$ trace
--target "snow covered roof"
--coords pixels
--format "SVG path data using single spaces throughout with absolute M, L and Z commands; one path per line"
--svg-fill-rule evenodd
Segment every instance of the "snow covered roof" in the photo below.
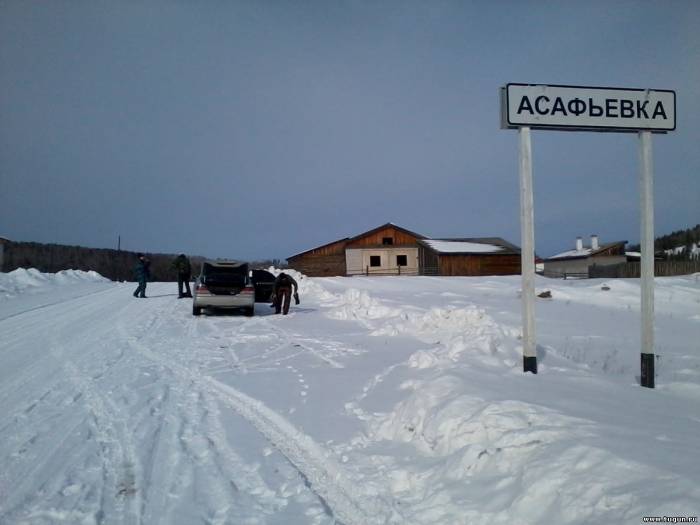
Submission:
M 502 251 L 502 247 L 489 244 L 483 244 L 471 242 L 456 241 L 434 240 L 428 239 L 424 242 L 436 251 L 443 253 L 492 253 Z
M 548 258 L 547 260 L 582 258 L 589 257 L 608 250 L 612 247 L 622 244 L 623 245 L 627 243 L 627 241 L 618 241 L 610 243 L 604 244 L 595 250 L 590 247 L 584 247 L 580 250 L 571 250 L 554 255 Z
M 447 254 L 515 254 L 519 253 L 519 249 L 500 238 L 468 238 L 463 239 L 423 239 L 418 242 L 438 253 Z
M 581 250 L 571 250 L 554 255 L 548 258 L 551 259 L 556 259 L 573 258 L 586 257 L 590 256 L 593 251 L 591 248 L 584 248 Z

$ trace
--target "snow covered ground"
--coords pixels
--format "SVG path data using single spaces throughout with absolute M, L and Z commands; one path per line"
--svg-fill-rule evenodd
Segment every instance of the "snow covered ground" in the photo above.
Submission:
M 132 298 L 133 283 L 112 283 L 95 274 L 64 272 L 52 275 L 21 269 L 0 277 L 0 524 L 144 524 L 468 524 L 641 523 L 644 516 L 699 516 L 700 500 L 700 276 L 656 279 L 657 389 L 639 388 L 639 288 L 637 280 L 537 281 L 538 290 L 551 290 L 552 299 L 537 299 L 538 376 L 521 373 L 519 277 L 450 278 L 410 277 L 300 278 L 302 304 L 285 317 L 272 315 L 268 305 L 258 304 L 255 318 L 227 315 L 193 318 L 189 300 L 178 300 L 174 283 L 150 283 L 146 300 Z

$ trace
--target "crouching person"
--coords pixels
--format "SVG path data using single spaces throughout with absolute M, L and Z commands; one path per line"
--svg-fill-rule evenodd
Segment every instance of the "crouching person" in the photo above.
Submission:
M 292 294 L 294 294 L 296 300 L 298 296 L 298 285 L 295 279 L 282 271 L 276 278 L 273 288 L 273 296 L 275 308 L 277 314 L 281 313 L 284 315 L 288 315 Z

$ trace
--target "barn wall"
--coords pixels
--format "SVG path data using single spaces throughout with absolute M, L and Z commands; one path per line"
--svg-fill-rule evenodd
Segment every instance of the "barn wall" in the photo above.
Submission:
M 487 256 L 481 257 L 481 275 L 485 276 L 492 275 L 521 275 L 521 257 L 518 253 L 511 255 Z
M 417 275 L 419 270 L 418 259 L 418 248 L 408 247 L 385 246 L 362 249 L 346 249 L 346 257 L 347 275 L 356 275 L 368 273 L 378 275 L 391 275 L 395 274 L 408 275 Z M 370 267 L 370 256 L 379 256 L 381 259 L 381 267 Z M 397 264 L 397 256 L 405 254 L 407 261 L 407 265 L 400 267 Z
M 437 254 L 431 250 L 426 249 L 424 246 L 419 246 L 419 262 L 420 260 L 419 270 L 421 275 L 439 275 L 439 259 Z
M 560 260 L 544 261 L 544 276 L 560 277 L 566 274 L 588 274 L 588 270 L 590 263 L 588 259 L 584 258 L 578 259 Z
M 544 261 L 544 275 L 551 277 L 563 277 L 567 274 L 583 274 L 588 275 L 589 269 L 594 264 L 600 267 L 620 264 L 626 262 L 626 256 L 622 255 L 613 255 L 611 256 L 597 255 L 593 257 L 575 259 Z
M 520 255 L 516 254 L 512 255 L 491 255 L 487 256 L 481 255 L 443 255 L 439 255 L 439 274 L 445 276 L 477 276 L 500 275 L 511 275 L 520 274 Z
M 306 254 L 288 259 L 288 266 L 308 276 L 315 277 L 342 276 L 346 275 L 345 253 L 329 255 L 322 255 Z

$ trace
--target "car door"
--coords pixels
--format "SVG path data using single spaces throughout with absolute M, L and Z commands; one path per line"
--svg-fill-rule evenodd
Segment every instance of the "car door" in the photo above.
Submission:
M 255 291 L 255 302 L 270 302 L 274 284 L 276 277 L 268 271 L 260 269 L 254 269 L 251 273 L 251 278 Z

